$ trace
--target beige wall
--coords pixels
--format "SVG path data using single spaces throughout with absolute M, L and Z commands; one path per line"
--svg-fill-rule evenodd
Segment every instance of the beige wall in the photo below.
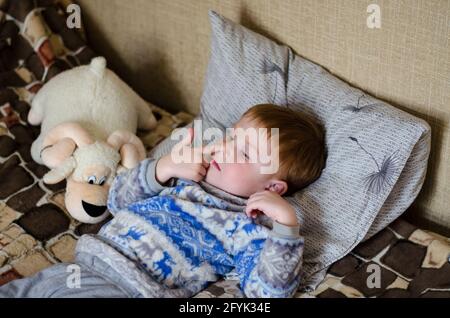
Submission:
M 91 44 L 99 52 L 107 56 L 113 68 L 145 98 L 170 110 L 184 109 L 196 114 L 198 110 L 209 52 L 209 35 L 210 31 L 207 11 L 211 8 L 235 21 L 282 43 L 289 45 L 299 54 L 323 66 L 343 79 L 387 101 L 428 121 L 433 129 L 432 152 L 426 184 L 414 207 L 417 212 L 409 212 L 410 218 L 419 220 L 422 225 L 439 224 L 442 232 L 450 233 L 450 151 L 449 147 L 450 85 L 450 0 L 375 0 L 371 1 L 361 0 L 242 0 L 80 0 Z M 366 26 L 367 6 L 371 3 L 380 4 L 382 19 L 381 29 L 370 29 Z

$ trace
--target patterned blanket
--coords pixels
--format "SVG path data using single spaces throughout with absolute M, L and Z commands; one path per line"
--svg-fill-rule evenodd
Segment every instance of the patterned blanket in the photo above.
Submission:
M 345 298 L 366 297 L 399 298 L 419 297 L 424 298 L 450 298 L 450 239 L 432 232 L 428 232 L 410 224 L 402 219 L 398 219 L 387 228 L 383 230 L 369 240 L 360 244 L 348 255 L 331 266 L 325 278 L 315 291 L 307 293 L 297 293 L 295 297 L 304 298 Z M 230 280 L 222 280 L 195 296 L 200 298 L 215 297 L 242 297 L 236 281 Z
M 29 276 L 55 263 L 72 261 L 74 248 L 79 237 L 86 233 L 96 233 L 105 222 L 95 225 L 81 224 L 70 217 L 64 206 L 65 181 L 55 185 L 45 185 L 41 179 L 48 169 L 32 161 L 30 154 L 31 144 L 39 134 L 39 127 L 30 126 L 26 121 L 31 101 L 35 93 L 49 80 L 62 71 L 75 66 L 88 63 L 95 54 L 86 44 L 82 30 L 67 29 L 65 10 L 70 1 L 40 0 L 0 0 L 0 285 L 18 278 Z M 296 297 L 450 297 L 450 239 L 420 229 L 400 219 L 365 243 L 361 244 L 347 256 L 333 265 L 322 284 L 313 292 L 298 293 Z M 150 133 L 138 132 L 148 151 L 169 135 L 174 128 L 185 125 L 192 120 L 192 116 L 185 113 L 171 114 L 158 107 L 149 104 L 158 121 L 158 127 Z M 212 285 L 195 297 L 240 297 L 237 281 L 224 280 Z

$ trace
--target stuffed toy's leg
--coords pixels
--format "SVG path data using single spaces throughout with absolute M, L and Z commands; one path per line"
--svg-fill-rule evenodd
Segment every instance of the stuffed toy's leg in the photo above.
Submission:
M 155 128 L 157 123 L 155 118 L 151 110 L 149 105 L 145 103 L 138 103 L 136 104 L 136 108 L 138 115 L 138 127 L 139 129 L 148 130 Z
M 32 108 L 31 109 L 28 115 L 28 122 L 32 125 L 40 125 L 42 122 L 43 118 L 43 114 L 39 112 Z
M 42 106 L 43 104 L 42 97 L 43 99 L 42 94 L 37 94 L 35 98 L 33 99 L 32 103 L 31 108 L 28 115 L 28 122 L 32 125 L 39 125 L 42 123 L 44 115 L 44 111 Z

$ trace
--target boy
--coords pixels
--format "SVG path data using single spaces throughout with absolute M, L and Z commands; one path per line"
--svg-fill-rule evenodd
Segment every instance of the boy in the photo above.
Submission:
M 156 160 L 149 157 L 136 167 L 117 176 L 110 189 L 108 207 L 114 218 L 102 227 L 98 235 L 83 235 L 77 243 L 75 264 L 58 264 L 44 270 L 32 277 L 14 281 L 0 288 L 0 297 L 191 297 L 219 278 L 235 270 L 240 280 L 241 289 L 247 297 L 292 297 L 300 284 L 300 271 L 302 263 L 303 243 L 294 208 L 281 196 L 306 186 L 319 177 L 325 161 L 324 132 L 320 126 L 305 114 L 268 104 L 255 106 L 248 110 L 235 125 L 236 130 L 252 128 L 279 128 L 279 146 L 269 150 L 278 152 L 280 166 L 276 172 L 261 174 L 262 165 L 254 157 L 262 152 L 261 144 L 251 140 L 242 145 L 233 141 L 234 135 L 206 151 L 190 146 L 193 134 L 178 144 L 179 148 L 195 154 L 208 152 L 210 158 L 196 162 L 177 162 L 171 153 Z M 231 152 L 234 160 L 220 160 Z

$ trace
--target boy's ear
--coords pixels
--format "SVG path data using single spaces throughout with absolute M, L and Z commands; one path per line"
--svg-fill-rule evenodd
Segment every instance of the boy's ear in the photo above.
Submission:
M 288 186 L 286 182 L 281 180 L 271 180 L 269 184 L 266 188 L 266 190 L 272 191 L 277 193 L 281 196 L 287 192 L 288 188 Z

